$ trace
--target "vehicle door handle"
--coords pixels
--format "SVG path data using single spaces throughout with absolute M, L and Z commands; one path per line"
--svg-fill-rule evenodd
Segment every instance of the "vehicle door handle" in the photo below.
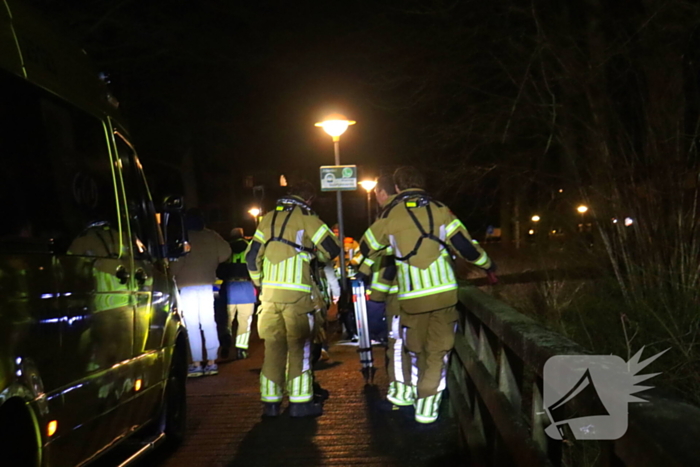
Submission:
M 130 278 L 130 273 L 122 266 L 118 266 L 116 270 L 115 275 L 118 279 L 121 284 L 127 284 Z
M 139 285 L 143 286 L 148 279 L 148 276 L 146 272 L 142 269 L 138 269 L 135 273 L 135 277 Z

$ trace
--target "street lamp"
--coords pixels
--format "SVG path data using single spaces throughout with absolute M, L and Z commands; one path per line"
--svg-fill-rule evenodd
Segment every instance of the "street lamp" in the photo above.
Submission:
M 261 212 L 260 208 L 254 207 L 247 212 L 254 218 L 255 224 L 256 228 L 257 227 L 259 219 L 259 216 Z
M 364 180 L 358 183 L 366 190 L 367 194 L 367 208 L 368 222 L 368 226 L 371 226 L 372 222 L 371 209 L 371 191 L 375 188 L 377 184 L 377 180 Z
M 335 159 L 335 165 L 340 166 L 340 156 L 339 145 L 340 137 L 347 129 L 350 125 L 354 125 L 356 122 L 348 119 L 344 116 L 339 114 L 332 114 L 323 121 L 315 123 L 315 126 L 323 128 L 326 133 L 331 136 L 334 143 Z M 341 191 L 337 191 L 336 194 L 337 201 L 338 221 L 339 236 L 341 251 L 339 261 L 341 272 L 341 287 L 344 292 L 346 287 L 347 274 L 345 268 L 344 245 L 344 231 L 342 207 L 342 198 Z
M 539 222 L 541 219 L 539 215 L 535 215 L 533 216 L 532 216 L 531 220 L 534 222 Z

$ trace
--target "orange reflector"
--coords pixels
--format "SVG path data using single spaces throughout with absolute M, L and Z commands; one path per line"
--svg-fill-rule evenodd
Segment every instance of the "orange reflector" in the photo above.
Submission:
M 48 423 L 47 428 L 47 433 L 48 437 L 52 436 L 56 433 L 58 424 L 57 420 L 53 420 Z
M 142 385 L 142 381 L 141 379 L 137 379 L 135 382 L 135 391 L 137 391 L 137 392 L 141 389 Z

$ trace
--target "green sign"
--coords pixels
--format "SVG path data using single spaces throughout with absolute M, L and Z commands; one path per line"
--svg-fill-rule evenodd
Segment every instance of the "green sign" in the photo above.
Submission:
M 354 165 L 342 165 L 340 166 L 320 166 L 321 191 L 353 191 L 357 189 L 357 167 Z

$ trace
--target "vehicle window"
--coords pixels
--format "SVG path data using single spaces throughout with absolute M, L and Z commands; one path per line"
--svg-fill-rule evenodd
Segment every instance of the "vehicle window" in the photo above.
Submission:
M 162 236 L 157 221 L 156 214 L 141 165 L 137 155 L 133 149 L 126 141 L 123 135 L 117 132 L 115 138 L 119 160 L 122 168 L 122 174 L 124 179 L 129 216 L 129 220 L 132 234 L 133 249 L 135 257 L 140 258 L 150 257 L 157 258 L 161 257 Z
M 13 75 L 0 71 L 0 143 L 3 153 L 0 177 L 0 252 L 20 252 L 70 254 L 110 257 L 119 256 L 121 241 L 112 169 L 107 148 L 107 134 L 100 120 Z

